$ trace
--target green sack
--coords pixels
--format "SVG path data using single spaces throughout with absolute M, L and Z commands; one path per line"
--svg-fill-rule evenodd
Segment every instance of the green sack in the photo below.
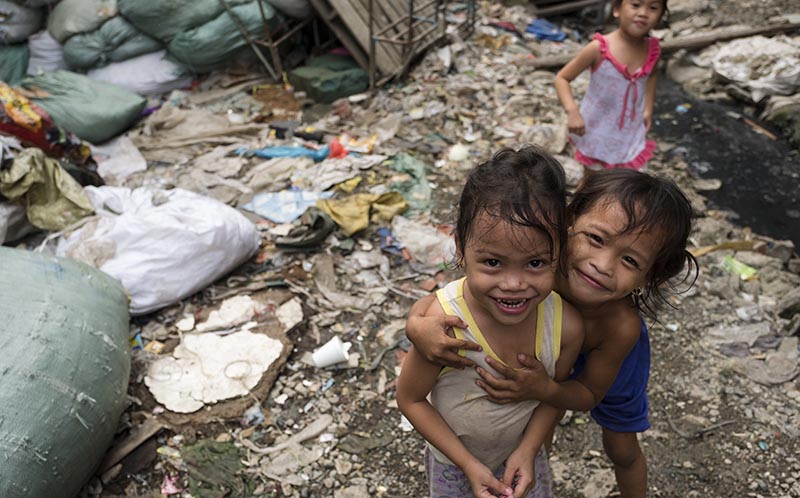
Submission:
M 23 44 L 9 45 L 0 45 L 0 80 L 11 86 L 17 86 L 26 74 L 29 60 L 29 49 L 27 43 Z
M 0 247 L 0 285 L 5 291 L 0 293 L 0 349 L 0 459 L 0 497 L 73 498 L 96 471 L 115 434 L 119 419 L 127 404 L 127 389 L 130 367 L 128 339 L 129 325 L 127 296 L 119 283 L 107 275 L 82 263 L 17 249 Z
M 222 3 L 218 0 L 118 0 L 119 10 L 122 15 L 141 31 L 163 42 L 168 42 L 177 34 L 194 28 L 212 20 L 220 15 L 225 9 Z M 227 0 L 228 4 L 232 6 L 243 4 L 252 0 Z
M 37 97 L 31 99 L 48 113 L 56 124 L 83 139 L 96 144 L 101 143 L 125 131 L 137 118 L 146 105 L 146 99 L 118 86 L 94 80 L 82 75 L 62 70 L 25 78 L 22 83 L 23 87 L 30 89 L 37 88 L 51 94 L 46 97 Z
M 312 60 L 306 65 L 291 70 L 288 74 L 288 80 L 298 90 L 303 91 L 311 98 L 318 102 L 329 103 L 337 99 L 365 91 L 369 86 L 369 75 L 361 68 L 350 57 L 334 55 L 325 55 Z
M 168 50 L 177 61 L 196 69 L 224 63 L 229 61 L 230 57 L 247 44 L 240 31 L 238 25 L 231 17 L 229 13 L 225 11 L 214 19 L 194 29 L 182 32 L 175 36 L 168 46 Z M 248 4 L 232 7 L 235 16 L 247 31 L 252 39 L 265 38 L 266 32 L 261 16 L 261 12 L 257 0 Z M 262 5 L 265 16 L 270 24 L 270 29 L 274 31 L 278 30 L 283 19 L 276 14 L 274 8 L 262 0 Z
M 141 55 L 161 50 L 162 44 L 138 30 L 121 16 L 117 16 L 108 20 L 97 30 L 73 36 L 64 44 L 64 59 L 70 68 L 87 69 L 103 66 L 113 62 L 120 62 Z
M 72 36 L 77 34 L 90 32 L 99 28 L 104 22 L 117 14 L 116 0 L 63 0 L 56 4 L 48 18 L 47 28 L 50 33 L 61 45 Z

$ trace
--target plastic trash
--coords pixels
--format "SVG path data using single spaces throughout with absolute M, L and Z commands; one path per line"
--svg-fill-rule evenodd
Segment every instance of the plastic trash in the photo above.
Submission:
M 542 40 L 556 41 L 558 42 L 562 41 L 566 38 L 566 34 L 553 24 L 543 19 L 533 19 L 526 29 L 526 32 L 534 35 L 537 39 Z

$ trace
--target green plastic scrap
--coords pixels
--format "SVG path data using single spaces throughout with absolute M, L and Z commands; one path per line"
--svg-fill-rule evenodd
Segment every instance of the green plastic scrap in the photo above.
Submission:
M 724 269 L 731 273 L 739 275 L 741 280 L 745 281 L 757 278 L 757 270 L 754 268 L 733 258 L 732 256 L 728 255 L 723 258 L 721 265 Z

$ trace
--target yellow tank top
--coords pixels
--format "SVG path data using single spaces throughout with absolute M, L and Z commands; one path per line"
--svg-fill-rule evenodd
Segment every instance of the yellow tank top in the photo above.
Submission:
M 474 383 L 479 377 L 474 368 L 460 370 L 447 367 L 442 370 L 429 396 L 430 401 L 470 452 L 490 469 L 496 470 L 518 446 L 531 415 L 538 404 L 538 399 L 501 405 L 489 401 L 486 393 Z M 493 351 L 476 324 L 465 302 L 463 292 L 464 278 L 448 284 L 437 292 L 437 297 L 446 314 L 458 316 L 468 324 L 467 329 L 455 329 L 456 337 L 473 341 L 483 346 L 481 352 L 462 350 L 458 353 L 469 358 L 496 377 L 502 377 L 486 363 L 485 357 L 489 356 L 500 363 L 506 365 Z M 556 292 L 552 293 L 538 305 L 536 330 L 531 332 L 531 341 L 535 341 L 536 358 L 543 364 L 549 376 L 554 377 L 556 363 L 560 350 L 562 315 L 562 300 Z M 429 444 L 431 450 L 437 460 L 443 463 L 453 464 L 446 456 Z

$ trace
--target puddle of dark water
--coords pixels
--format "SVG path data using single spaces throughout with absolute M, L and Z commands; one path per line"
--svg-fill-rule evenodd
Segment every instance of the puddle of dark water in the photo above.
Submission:
M 736 223 L 750 227 L 756 232 L 778 239 L 791 240 L 800 248 L 800 155 L 783 139 L 773 141 L 756 131 L 742 120 L 730 115 L 731 111 L 742 115 L 742 109 L 728 105 L 695 100 L 663 74 L 659 76 L 652 131 L 657 141 L 665 141 L 678 145 L 691 169 L 704 178 L 719 178 L 722 182 L 722 189 L 706 193 L 711 208 L 722 209 L 736 213 Z M 677 110 L 681 105 L 689 107 L 684 113 Z

